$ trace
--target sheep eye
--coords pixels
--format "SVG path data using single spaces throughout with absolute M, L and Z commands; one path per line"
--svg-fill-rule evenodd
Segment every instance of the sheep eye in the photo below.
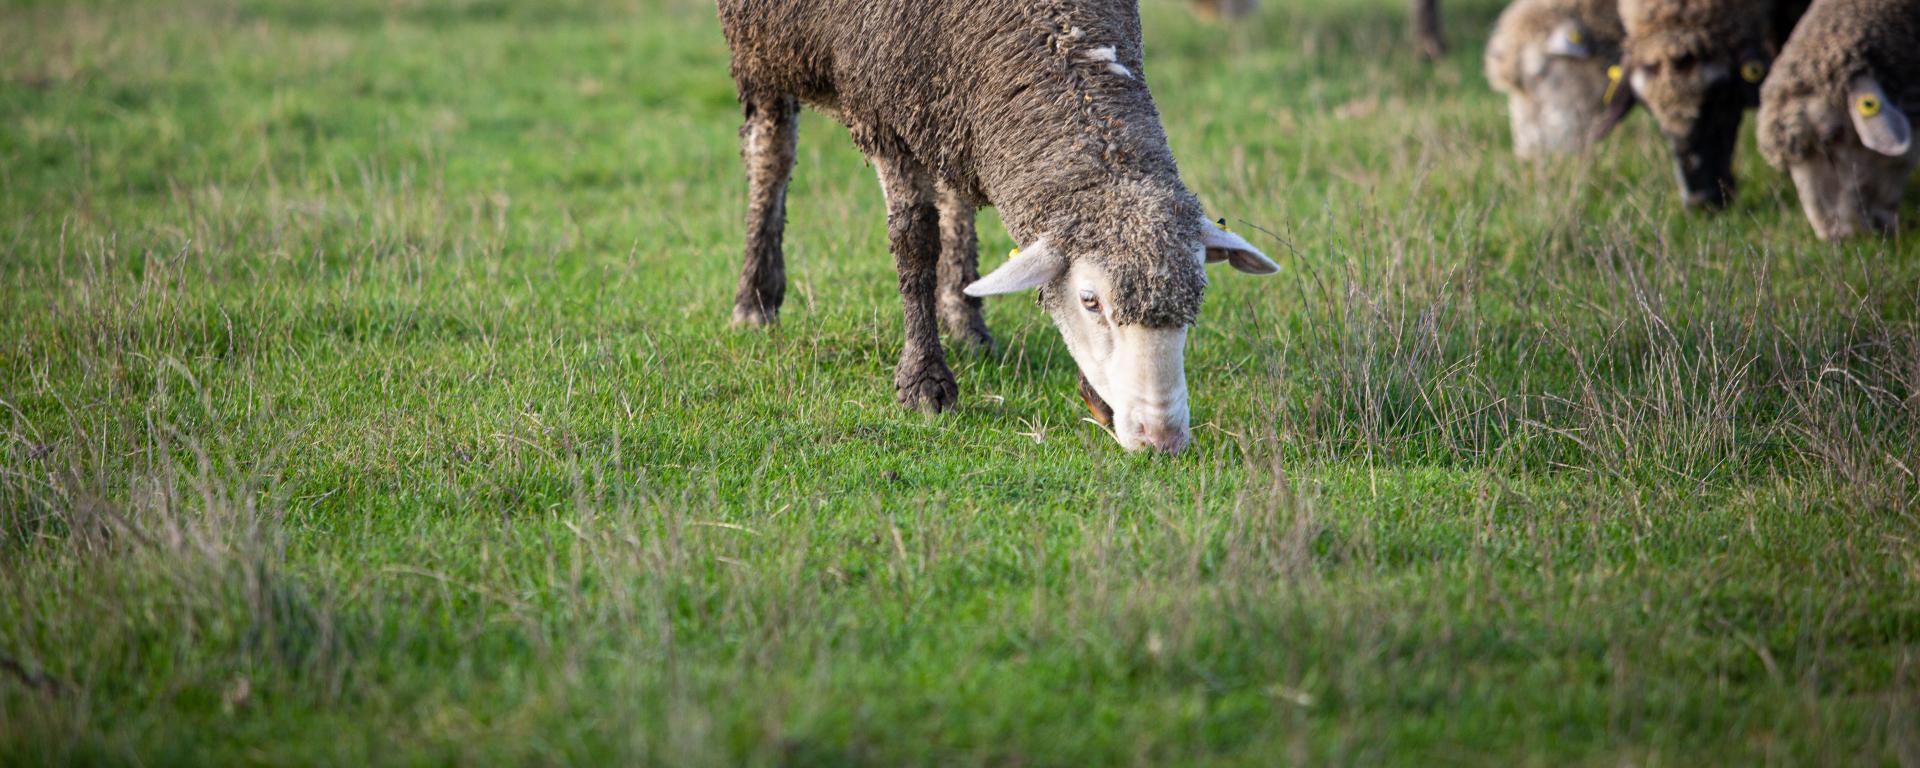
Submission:
M 1099 299 L 1093 291 L 1089 290 L 1083 290 L 1080 294 L 1080 301 L 1082 305 L 1087 311 L 1099 313 L 1101 305 Z

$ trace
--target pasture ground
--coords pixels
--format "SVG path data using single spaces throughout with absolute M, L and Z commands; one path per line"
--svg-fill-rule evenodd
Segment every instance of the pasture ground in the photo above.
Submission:
M 1405 41 L 1400 0 L 1271 0 L 1252 23 L 1222 31 L 1166 0 L 1146 4 L 1149 73 L 1188 184 L 1284 266 L 1273 279 L 1218 273 L 1189 352 L 1197 446 L 1174 460 L 1123 454 L 1080 416 L 1070 358 L 1030 300 L 990 302 L 997 354 L 956 357 L 962 406 L 937 419 L 898 410 L 890 388 L 900 324 L 876 183 L 838 126 L 807 116 L 791 206 L 789 304 L 777 331 L 739 334 L 725 328 L 742 240 L 736 109 L 712 6 L 695 0 L 178 0 L 14 3 L 0 7 L 0 764 L 756 764 L 1916 764 L 1920 757 L 1920 263 L 1911 239 L 1826 246 L 1813 239 L 1785 178 L 1743 147 L 1738 205 L 1715 219 L 1680 214 L 1658 137 L 1640 117 L 1595 157 L 1534 169 L 1507 154 L 1504 113 L 1477 70 L 1492 0 L 1448 0 L 1457 51 L 1430 69 Z M 1011 245 L 991 213 L 982 215 L 983 262 L 995 265 Z

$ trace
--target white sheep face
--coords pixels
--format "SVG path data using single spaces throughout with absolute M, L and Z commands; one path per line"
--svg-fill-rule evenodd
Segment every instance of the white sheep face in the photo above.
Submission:
M 1180 452 L 1191 440 L 1187 385 L 1184 373 L 1184 356 L 1188 327 L 1156 327 L 1116 322 L 1112 310 L 1112 284 L 1095 258 L 1069 260 L 1041 237 L 998 269 L 965 289 L 970 296 L 986 296 L 1041 288 L 1042 302 L 1080 371 L 1082 397 L 1095 416 L 1127 451 L 1149 449 L 1169 454 Z M 1188 257 L 1200 261 L 1226 261 L 1239 271 L 1255 274 L 1277 273 L 1278 266 L 1240 237 L 1204 221 L 1201 242 L 1193 244 Z
M 1579 153 L 1587 148 L 1595 128 L 1603 116 L 1609 83 L 1608 64 L 1594 55 L 1587 42 L 1588 36 L 1576 23 L 1569 22 L 1555 29 L 1550 38 L 1533 42 L 1522 54 L 1523 79 L 1519 89 L 1508 92 L 1514 150 L 1518 156 L 1528 158 Z
M 1826 140 L 1817 152 L 1791 159 L 1787 164 L 1806 215 L 1819 236 L 1826 240 L 1839 240 L 1859 234 L 1890 232 L 1894 227 L 1906 181 L 1920 162 L 1920 151 L 1914 151 L 1908 117 L 1890 101 L 1881 86 L 1871 78 L 1861 77 L 1850 83 L 1845 104 L 1818 104 L 1803 111 Z
M 1830 145 L 1822 154 L 1789 163 L 1788 170 L 1795 184 L 1803 210 L 1819 237 L 1831 241 L 1869 233 L 1887 233 L 1893 230 L 1906 181 L 1920 159 L 1920 153 L 1909 152 L 1904 157 L 1889 157 L 1867 149 L 1857 143 L 1849 141 Z
M 1047 308 L 1085 382 L 1082 395 L 1096 415 L 1107 420 L 1115 438 L 1126 450 L 1154 449 L 1168 454 L 1180 451 L 1190 440 L 1188 399 L 1184 370 L 1184 349 L 1188 328 L 1155 328 L 1113 322 L 1109 299 L 1111 288 L 1103 269 L 1083 260 L 1071 266 L 1060 279 L 1057 298 Z

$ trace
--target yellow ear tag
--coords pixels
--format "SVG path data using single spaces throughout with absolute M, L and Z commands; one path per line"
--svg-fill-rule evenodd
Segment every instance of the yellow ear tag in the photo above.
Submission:
M 1880 113 L 1882 106 L 1879 98 L 1872 95 L 1866 95 L 1859 98 L 1856 104 L 1856 108 L 1859 114 L 1864 117 L 1874 117 Z
M 1611 104 L 1623 76 L 1623 71 L 1621 66 L 1616 64 L 1608 67 L 1607 74 L 1609 82 L 1603 96 L 1603 104 Z
M 1742 76 L 1745 81 L 1751 84 L 1758 84 L 1762 82 L 1766 74 L 1766 70 L 1765 66 L 1758 62 L 1749 61 L 1742 66 L 1740 71 Z
M 1013 248 L 1015 249 L 1010 250 L 1008 258 L 1011 259 L 1019 257 L 1020 251 L 1018 248 Z

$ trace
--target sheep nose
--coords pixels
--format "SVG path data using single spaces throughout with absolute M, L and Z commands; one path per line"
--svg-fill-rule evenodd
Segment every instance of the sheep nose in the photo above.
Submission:
M 1684 205 L 1687 209 L 1711 212 L 1721 210 L 1727 207 L 1729 200 L 1728 196 L 1717 188 L 1710 191 L 1689 191 L 1685 194 Z
M 1171 455 L 1179 453 L 1189 441 L 1190 435 L 1185 426 L 1174 424 L 1143 425 L 1139 431 L 1140 439 L 1160 453 Z

